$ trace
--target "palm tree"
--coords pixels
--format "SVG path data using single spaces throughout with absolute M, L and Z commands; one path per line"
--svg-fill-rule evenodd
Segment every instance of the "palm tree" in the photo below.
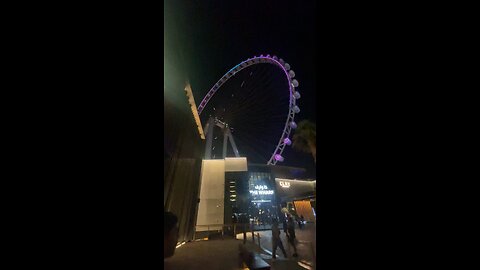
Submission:
M 298 125 L 293 136 L 293 148 L 299 151 L 312 154 L 316 165 L 316 124 L 308 120 L 302 120 Z

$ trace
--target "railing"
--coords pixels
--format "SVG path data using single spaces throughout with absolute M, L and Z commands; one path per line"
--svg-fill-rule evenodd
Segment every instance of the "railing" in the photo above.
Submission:
M 196 225 L 196 226 L 193 238 L 196 240 L 205 238 L 210 239 L 213 235 L 217 234 L 217 235 L 221 233 L 221 238 L 224 239 L 226 232 L 231 233 L 233 232 L 234 239 L 238 239 L 236 237 L 237 233 L 252 233 L 252 237 L 254 241 L 254 229 L 251 223 L 232 223 L 230 224 L 218 224 Z M 205 228 L 206 226 L 207 230 L 198 230 L 201 228 Z M 246 237 L 244 237 L 244 244 L 246 240 Z

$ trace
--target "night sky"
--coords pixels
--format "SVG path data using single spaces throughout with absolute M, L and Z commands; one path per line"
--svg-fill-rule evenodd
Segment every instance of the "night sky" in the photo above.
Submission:
M 316 122 L 316 78 L 316 40 L 322 40 L 316 37 L 315 22 L 315 1 L 257 1 L 169 1 L 165 4 L 166 20 L 174 20 L 180 29 L 178 33 L 188 74 L 197 105 L 212 86 L 230 69 L 242 61 L 254 56 L 270 54 L 275 55 L 289 63 L 296 74 L 299 85 L 298 89 L 302 96 L 297 103 L 302 111 L 294 117 L 297 123 L 306 118 Z M 245 69 L 221 87 L 202 114 L 202 124 L 209 113 L 223 118 L 236 128 L 233 134 L 240 152 L 245 153 L 251 162 L 258 162 L 270 155 L 269 150 L 277 144 L 284 126 L 288 109 L 288 86 L 279 69 L 271 65 L 264 64 Z M 305 167 L 308 171 L 309 176 L 315 177 L 315 165 L 310 154 L 301 153 L 287 147 L 282 154 L 286 160 L 278 165 Z M 243 106 L 238 105 L 243 102 Z

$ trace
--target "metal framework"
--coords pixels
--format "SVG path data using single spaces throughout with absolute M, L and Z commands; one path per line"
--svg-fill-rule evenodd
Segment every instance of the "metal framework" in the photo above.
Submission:
M 211 159 L 211 154 L 213 138 L 213 128 L 216 126 L 223 130 L 223 158 L 225 158 L 227 153 L 227 140 L 228 138 L 233 149 L 234 153 L 236 157 L 240 157 L 239 153 L 237 148 L 233 137 L 227 123 L 220 121 L 219 119 L 210 117 L 205 127 L 206 134 L 207 138 L 205 153 L 205 159 Z
M 298 87 L 298 82 L 295 78 L 294 80 L 295 74 L 294 70 L 290 70 L 290 65 L 281 59 L 279 59 L 275 56 L 266 55 L 266 56 L 261 55 L 245 60 L 231 69 L 218 80 L 217 82 L 209 91 L 198 106 L 199 116 L 210 100 L 222 85 L 237 73 L 242 70 L 252 65 L 265 63 L 274 65 L 281 68 L 284 72 L 288 80 L 289 90 L 289 112 L 286 120 L 284 129 L 276 148 L 271 157 L 267 163 L 269 165 L 274 165 L 279 161 L 283 161 L 283 157 L 281 155 L 286 145 L 291 145 L 291 140 L 289 139 L 290 133 L 292 128 L 296 128 L 296 124 L 294 121 L 294 117 L 300 110 L 296 104 L 296 99 L 300 99 L 300 93 L 294 88 Z M 208 153 L 211 157 L 211 141 L 209 142 L 207 137 L 206 152 L 206 157 Z M 208 133 L 212 134 L 214 132 L 210 132 L 205 128 L 208 138 Z M 233 142 L 233 138 L 230 133 L 231 142 Z M 224 135 L 224 149 L 226 145 Z M 210 119 L 209 122 L 215 120 Z M 212 124 L 210 128 L 214 128 Z

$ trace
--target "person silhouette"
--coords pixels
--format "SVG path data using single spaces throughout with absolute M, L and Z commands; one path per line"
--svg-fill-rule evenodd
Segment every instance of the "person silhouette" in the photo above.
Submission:
M 172 257 L 174 254 L 177 242 L 178 242 L 178 226 L 177 228 L 178 219 L 173 213 L 169 212 L 164 212 L 164 259 L 167 258 Z
M 280 237 L 280 230 L 278 227 L 278 222 L 274 217 L 272 224 L 272 245 L 273 251 L 272 258 L 275 259 L 276 257 L 276 251 L 278 247 L 280 248 L 285 258 L 287 258 L 287 255 Z
M 287 236 L 289 244 L 293 246 L 294 250 L 293 257 L 298 257 L 297 251 L 295 243 L 296 238 L 295 233 L 295 223 L 291 215 L 288 217 L 287 230 Z

